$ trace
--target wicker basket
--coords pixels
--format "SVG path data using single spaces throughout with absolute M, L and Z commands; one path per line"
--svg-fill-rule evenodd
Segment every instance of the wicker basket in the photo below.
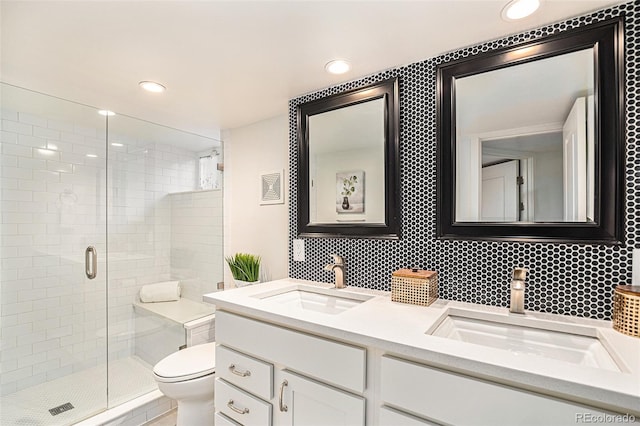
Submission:
M 620 285 L 614 289 L 613 306 L 613 328 L 618 331 L 624 334 L 636 337 L 640 337 L 640 286 Z
M 407 303 L 424 306 L 428 306 L 437 299 L 437 272 L 433 271 L 413 269 L 401 269 L 392 273 L 391 286 L 392 293 L 391 300 L 395 302 Z

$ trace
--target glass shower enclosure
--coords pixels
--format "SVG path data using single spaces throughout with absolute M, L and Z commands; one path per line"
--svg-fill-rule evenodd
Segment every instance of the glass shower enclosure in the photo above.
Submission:
M 217 282 L 222 281 L 222 173 L 209 172 L 206 191 L 200 191 L 202 158 L 221 160 L 222 146 L 219 141 L 150 123 L 5 84 L 0 84 L 0 190 L 0 424 L 41 425 L 69 425 L 156 389 L 148 358 L 140 356 L 142 337 L 135 308 L 141 286 L 168 280 L 180 280 L 183 298 L 199 304 L 204 293 L 215 291 Z

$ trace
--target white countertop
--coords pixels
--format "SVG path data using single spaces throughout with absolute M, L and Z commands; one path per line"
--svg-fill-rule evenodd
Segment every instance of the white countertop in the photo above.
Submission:
M 390 292 L 350 287 L 332 290 L 336 292 L 367 294 L 375 297 L 338 314 L 329 314 L 294 308 L 255 296 L 299 285 L 332 288 L 332 284 L 292 279 L 283 279 L 275 281 L 204 295 L 203 301 L 215 304 L 218 310 L 226 310 L 292 328 L 382 350 L 389 353 L 424 362 L 434 366 L 610 410 L 640 416 L 640 339 L 624 335 L 613 330 L 610 321 L 605 321 L 527 311 L 525 315 L 512 314 L 505 308 L 442 300 L 438 300 L 428 307 L 391 302 Z M 535 355 L 513 353 L 506 350 L 434 336 L 428 334 L 449 312 L 454 310 L 484 314 L 519 317 L 509 319 L 516 322 L 523 318 L 544 323 L 547 328 L 569 332 L 574 328 L 588 328 L 615 351 L 617 363 L 622 371 L 618 372 L 580 365 Z

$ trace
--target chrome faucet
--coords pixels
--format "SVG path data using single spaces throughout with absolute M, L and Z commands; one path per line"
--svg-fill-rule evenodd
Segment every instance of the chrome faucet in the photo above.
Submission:
M 342 257 L 338 255 L 332 254 L 334 259 L 334 263 L 329 264 L 324 267 L 324 271 L 331 271 L 335 272 L 335 288 L 340 289 L 345 288 L 344 277 L 344 271 L 345 265 L 344 261 Z
M 525 281 L 526 273 L 529 271 L 525 268 L 515 268 L 513 272 L 512 279 L 510 287 L 510 312 L 520 314 L 524 314 Z

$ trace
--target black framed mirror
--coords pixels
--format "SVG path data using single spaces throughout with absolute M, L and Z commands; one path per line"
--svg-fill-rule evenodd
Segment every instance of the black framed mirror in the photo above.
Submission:
M 397 78 L 327 97 L 299 105 L 297 110 L 298 136 L 298 234 L 304 237 L 334 237 L 399 238 L 400 225 L 399 154 L 399 84 Z
M 623 19 L 619 18 L 590 25 L 541 39 L 439 65 L 437 69 L 438 152 L 437 187 L 437 237 L 447 239 L 474 239 L 543 242 L 582 242 L 619 244 L 623 241 L 624 199 L 624 79 Z

